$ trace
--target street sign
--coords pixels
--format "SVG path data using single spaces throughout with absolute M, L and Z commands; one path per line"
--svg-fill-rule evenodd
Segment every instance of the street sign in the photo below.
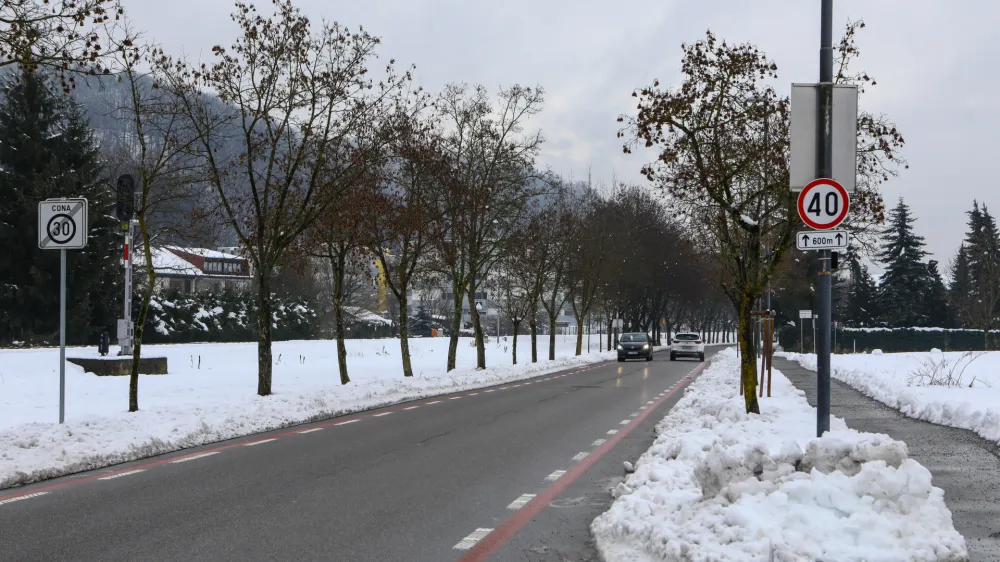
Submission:
M 834 180 L 826 178 L 812 180 L 799 194 L 797 205 L 799 216 L 806 225 L 817 230 L 828 230 L 836 227 L 846 218 L 849 208 L 849 196 L 844 187 Z
M 799 318 L 802 319 L 811 319 L 812 317 L 812 310 L 800 310 L 799 313 Z
M 817 165 L 817 136 L 819 105 L 819 84 L 793 84 L 790 101 L 790 187 L 793 192 L 801 190 L 816 177 Z M 832 121 L 831 125 L 832 157 L 831 168 L 832 178 L 839 182 L 849 194 L 854 192 L 856 180 L 856 165 L 858 94 L 857 85 L 833 84 L 832 89 Z
M 74 198 L 70 199 L 52 199 L 39 202 L 38 215 L 39 249 L 81 249 L 86 246 L 88 237 L 88 209 L 87 200 L 83 198 Z
M 829 230 L 825 231 L 799 231 L 796 235 L 796 245 L 798 250 L 808 251 L 813 250 L 845 250 L 849 243 L 850 238 L 848 232 L 843 230 Z

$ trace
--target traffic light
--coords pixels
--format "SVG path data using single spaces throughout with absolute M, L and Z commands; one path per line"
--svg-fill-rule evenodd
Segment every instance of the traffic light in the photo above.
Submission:
M 830 265 L 831 271 L 837 270 L 839 262 L 839 254 L 835 251 L 831 251 L 831 260 Z
M 134 202 L 135 182 L 133 177 L 129 174 L 122 174 L 117 179 L 117 202 L 115 206 L 115 214 L 118 219 L 125 223 L 129 222 L 132 218 L 134 214 Z

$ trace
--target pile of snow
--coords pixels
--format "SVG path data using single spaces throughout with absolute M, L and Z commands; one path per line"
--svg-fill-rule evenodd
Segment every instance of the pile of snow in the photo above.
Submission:
M 615 489 L 616 498 L 609 511 L 596 518 L 591 527 L 599 550 L 607 561 L 713 560 L 718 561 L 776 560 L 954 561 L 966 559 L 965 539 L 955 530 L 941 490 L 932 485 L 930 472 L 909 457 L 905 444 L 883 435 L 855 432 L 839 418 L 831 418 L 832 431 L 815 439 L 816 412 L 782 374 L 775 370 L 771 398 L 761 398 L 762 415 L 747 415 L 738 392 L 739 364 L 733 349 L 720 352 L 658 427 L 658 438 L 637 463 L 636 471 Z
M 58 425 L 58 349 L 0 350 L 0 489 L 11 486 L 282 427 L 424 397 L 500 384 L 575 366 L 614 359 L 614 354 L 595 352 L 574 358 L 575 337 L 557 336 L 556 360 L 530 364 L 530 337 L 518 340 L 519 365 L 511 367 L 510 338 L 486 344 L 488 370 L 475 371 L 476 351 L 469 339 L 460 340 L 456 370 L 446 374 L 448 338 L 418 338 L 410 341 L 414 378 L 403 379 L 398 340 L 347 340 L 348 366 L 352 382 L 343 387 L 339 381 L 335 341 L 295 341 L 274 343 L 273 395 L 257 397 L 257 354 L 256 343 L 149 345 L 143 347 L 144 356 L 167 356 L 170 375 L 140 377 L 138 413 L 128 414 L 128 377 L 98 377 L 66 362 L 66 424 Z M 68 348 L 67 357 L 96 357 L 95 348 Z M 539 357 L 547 357 L 548 337 L 539 338 Z
M 910 417 L 930 422 L 973 431 L 985 439 L 1000 443 L 1000 352 L 943 352 L 933 349 L 930 353 L 852 354 L 831 356 L 831 375 L 874 399 L 900 411 Z M 784 357 L 798 362 L 807 369 L 816 370 L 816 356 L 811 354 L 782 353 Z

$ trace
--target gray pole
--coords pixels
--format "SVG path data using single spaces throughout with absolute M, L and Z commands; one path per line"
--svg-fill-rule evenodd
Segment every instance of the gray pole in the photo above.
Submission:
M 66 249 L 60 249 L 60 317 L 59 321 L 60 337 L 60 368 L 59 366 L 60 378 L 59 411 L 59 424 L 64 423 L 65 411 L 65 331 L 66 303 Z
M 820 93 L 819 97 L 818 134 L 818 165 L 817 176 L 821 178 L 832 178 L 832 109 L 833 57 L 832 34 L 833 0 L 822 0 L 821 9 Z M 819 323 L 817 369 L 817 437 L 830 430 L 830 366 L 832 306 L 831 275 L 829 268 L 831 254 L 829 250 L 822 250 L 820 254 L 819 293 Z

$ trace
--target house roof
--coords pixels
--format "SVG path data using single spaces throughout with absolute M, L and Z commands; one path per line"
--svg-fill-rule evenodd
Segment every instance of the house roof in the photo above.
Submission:
M 202 248 L 191 247 L 165 246 L 166 249 L 198 256 L 203 258 L 218 259 L 243 260 L 243 257 L 233 254 L 225 253 L 220 251 Z
M 202 255 L 197 252 L 205 253 L 204 257 L 234 259 L 243 259 L 238 256 L 200 248 L 183 248 L 171 246 L 164 247 L 152 247 L 151 251 L 154 269 L 157 275 L 166 276 L 177 276 L 244 279 L 247 275 L 241 275 L 206 273 L 198 267 L 170 250 L 173 250 L 193 255 Z M 135 267 L 145 268 L 144 252 L 136 252 L 134 256 L 136 262 Z

